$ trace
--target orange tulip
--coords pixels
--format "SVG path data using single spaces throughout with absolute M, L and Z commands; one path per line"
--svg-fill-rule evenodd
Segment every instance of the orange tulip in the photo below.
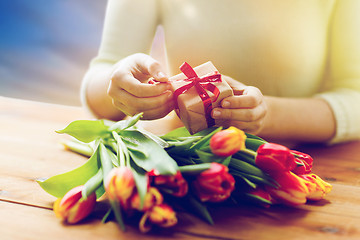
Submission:
M 175 211 L 168 205 L 163 203 L 164 204 L 156 205 L 144 213 L 144 214 L 140 220 L 139 224 L 139 228 L 141 232 L 148 232 L 151 228 L 153 224 L 155 224 L 161 227 L 169 227 L 173 226 L 177 223 L 177 219 Z
M 140 211 L 146 211 L 156 205 L 158 205 L 162 203 L 163 201 L 163 197 L 159 191 L 154 187 L 150 187 L 148 191 L 145 196 L 144 203 L 142 207 L 140 205 L 140 197 L 138 193 L 137 192 L 131 197 L 130 202 L 131 208 Z
M 212 152 L 216 155 L 223 157 L 231 156 L 240 150 L 245 149 L 245 143 L 246 137 L 245 133 L 241 130 L 236 128 L 237 127 L 229 127 L 229 128 L 218 132 L 213 135 L 210 140 L 210 147 Z
M 294 206 L 304 204 L 306 203 L 307 197 L 309 192 L 308 188 L 309 186 L 305 184 L 304 180 L 293 173 L 289 171 L 287 172 L 281 172 L 277 174 L 273 174 L 272 177 L 280 186 L 277 188 L 266 186 L 266 189 L 275 200 L 280 203 L 283 203 L 290 206 Z
M 320 200 L 324 198 L 326 194 L 330 192 L 332 188 L 332 185 L 323 180 L 318 176 L 314 174 L 303 174 L 305 175 L 300 175 L 299 177 L 305 180 L 305 184 L 308 186 L 309 192 L 306 199 L 315 201 Z
M 97 194 L 93 193 L 85 199 L 82 198 L 82 192 L 83 186 L 79 186 L 72 189 L 64 195 L 64 197 L 56 200 L 53 208 L 56 216 L 60 218 L 64 221 L 71 224 L 75 224 L 89 215 L 92 211 L 95 205 L 96 201 L 96 195 Z
M 129 168 L 125 167 L 116 167 L 118 168 L 113 168 L 108 175 L 105 180 L 105 187 L 106 193 L 107 193 L 110 200 L 119 202 L 125 209 L 129 207 L 129 200 L 133 193 L 136 189 L 136 186 L 134 178 L 132 172 Z

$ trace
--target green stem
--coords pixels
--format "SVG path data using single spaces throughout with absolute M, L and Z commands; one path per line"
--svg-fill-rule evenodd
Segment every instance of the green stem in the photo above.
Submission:
M 122 231 L 125 231 L 126 230 L 125 227 L 122 216 L 120 205 L 119 206 L 118 202 L 110 200 L 110 203 L 115 216 L 115 218 Z
M 89 157 L 93 154 L 94 150 L 92 148 L 89 144 L 75 141 L 63 141 L 62 144 L 65 148 L 69 150 L 80 154 L 85 156 Z
M 257 154 L 256 152 L 250 149 L 245 148 L 245 149 L 240 150 L 240 152 L 246 153 L 247 155 L 251 155 L 250 156 L 255 158 Z
M 120 167 L 121 166 L 125 166 L 125 154 L 123 150 L 123 143 L 120 137 L 116 131 L 112 131 L 112 134 L 115 140 L 116 140 L 117 146 L 117 155 Z
M 193 175 L 197 175 L 202 172 L 209 169 L 211 167 L 211 163 L 202 163 L 200 164 L 190 165 L 180 166 L 179 169 L 181 173 Z

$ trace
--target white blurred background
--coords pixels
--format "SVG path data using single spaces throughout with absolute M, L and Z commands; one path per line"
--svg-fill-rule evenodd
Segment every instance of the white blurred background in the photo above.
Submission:
M 79 93 L 81 81 L 90 61 L 96 54 L 100 41 L 106 5 L 106 0 L 0 0 L 0 96 L 10 97 L 54 103 L 80 106 Z

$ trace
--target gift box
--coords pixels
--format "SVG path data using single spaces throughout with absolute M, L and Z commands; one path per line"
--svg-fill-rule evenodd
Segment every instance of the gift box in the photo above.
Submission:
M 185 63 L 180 67 L 181 73 L 170 78 L 170 82 L 172 86 L 174 94 L 174 99 L 176 104 L 175 111 L 189 132 L 193 134 L 214 125 L 222 125 L 222 122 L 218 120 L 214 120 L 211 116 L 212 109 L 218 107 L 220 104 L 222 99 L 233 95 L 233 91 L 226 81 L 222 80 L 221 75 L 213 64 L 210 61 L 193 68 L 189 64 Z

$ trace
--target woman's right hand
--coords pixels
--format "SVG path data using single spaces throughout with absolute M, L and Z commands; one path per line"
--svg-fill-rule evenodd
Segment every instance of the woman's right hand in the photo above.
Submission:
M 127 115 L 134 115 L 140 112 L 143 112 L 143 119 L 150 120 L 161 118 L 167 115 L 174 107 L 173 97 L 170 84 L 168 82 L 168 78 L 164 72 L 160 63 L 148 55 L 140 53 L 136 53 L 125 58 L 118 62 L 114 67 L 114 68 L 108 90 L 108 94 L 112 99 L 115 107 Z M 156 80 L 156 84 L 149 84 L 148 82 L 150 78 L 154 78 Z

